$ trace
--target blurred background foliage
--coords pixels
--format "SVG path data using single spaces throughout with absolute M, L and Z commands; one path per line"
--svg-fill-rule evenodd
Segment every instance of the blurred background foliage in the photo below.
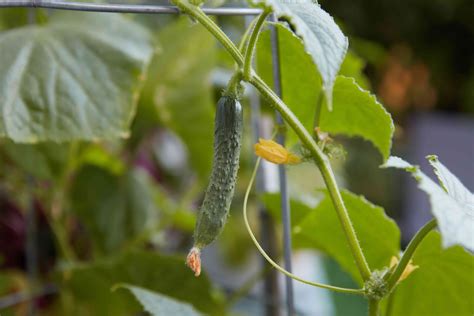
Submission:
M 191 244 L 196 212 L 200 204 L 211 167 L 214 106 L 233 66 L 230 59 L 207 31 L 186 17 L 142 15 L 126 15 L 150 31 L 156 43 L 156 53 L 149 67 L 129 136 L 126 140 L 22 145 L 0 140 L 0 306 L 2 315 L 31 315 L 32 311 L 43 315 L 137 315 L 141 308 L 128 292 L 110 290 L 116 283 L 128 283 L 143 287 L 192 304 L 197 310 L 210 315 L 264 313 L 259 308 L 262 297 L 257 285 L 266 274 L 260 271 L 259 260 L 245 231 L 240 213 L 244 191 L 253 165 L 252 145 L 254 141 L 251 128 L 246 128 L 238 182 L 229 222 L 217 245 L 206 254 L 204 265 L 210 272 L 196 279 L 184 265 L 184 256 Z M 322 6 L 333 15 L 350 39 L 350 50 L 340 73 L 356 78 L 359 85 L 374 92 L 396 119 L 395 152 L 405 152 L 410 135 L 405 125 L 413 113 L 439 111 L 469 115 L 474 113 L 474 25 L 471 20 L 474 4 L 471 0 L 439 1 L 416 0 L 408 2 L 359 0 L 321 0 Z M 344 145 L 346 154 L 333 161 L 340 181 L 353 191 L 384 207 L 391 216 L 398 220 L 403 217 L 400 184 L 394 173 L 378 170 L 380 155 L 365 141 L 337 137 L 335 143 Z M 292 198 L 306 203 L 296 209 L 294 216 L 303 216 L 302 209 L 313 206 L 322 196 L 313 189 L 322 187 L 318 173 L 309 180 L 307 164 L 289 170 Z M 362 299 L 333 294 L 329 299 L 335 303 L 329 310 L 332 315 L 363 315 L 366 308 Z M 28 25 L 28 10 L 3 8 L 0 12 L 0 30 L 4 31 Z M 336 263 L 326 258 L 324 263 L 327 282 L 355 287 L 354 279 Z M 218 22 L 236 43 L 246 26 L 243 17 L 218 17 Z M 45 24 L 54 11 L 37 10 L 36 21 Z M 268 195 L 266 204 L 278 223 L 277 203 Z M 257 224 L 258 201 L 252 200 L 250 207 L 253 222 Z M 307 98 L 316 98 L 320 92 L 309 85 Z M 250 111 L 245 111 L 246 126 L 250 126 Z M 264 116 L 271 117 L 272 113 L 263 107 Z M 277 226 L 274 238 L 279 241 L 280 232 Z M 242 102 L 249 109 L 247 96 Z M 297 239 L 294 247 L 303 247 Z M 215 266 L 226 265 L 226 270 Z M 32 294 L 33 300 L 24 299 Z

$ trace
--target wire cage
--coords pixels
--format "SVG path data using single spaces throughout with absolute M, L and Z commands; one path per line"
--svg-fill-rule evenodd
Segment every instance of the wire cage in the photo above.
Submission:
M 60 10 L 95 12 L 150 14 L 182 14 L 176 6 L 170 6 L 143 4 L 128 4 L 94 3 L 53 0 L 1 0 L 0 8 L 15 7 L 51 9 Z M 284 266 L 287 271 L 292 272 L 292 265 L 290 207 L 286 171 L 284 165 L 278 165 L 279 189 L 281 197 L 281 213 L 283 229 L 282 237 Z M 279 299 L 276 279 L 276 275 L 270 273 L 265 278 L 264 283 L 265 295 L 263 303 L 267 315 L 279 315 L 279 308 L 275 301 Z M 277 29 L 274 25 L 270 24 L 271 35 L 270 33 L 273 79 L 275 92 L 281 98 L 282 91 L 280 73 L 278 38 Z M 206 14 L 217 16 L 246 16 L 250 17 L 259 15 L 263 10 L 257 8 L 239 7 L 224 7 L 220 8 L 201 8 Z M 267 245 L 272 242 L 271 227 L 272 223 L 268 220 L 269 216 L 264 208 L 260 207 L 260 223 L 262 234 L 262 244 Z M 254 138 L 258 140 L 260 133 L 260 105 L 257 97 L 250 97 L 252 123 Z M 295 309 L 292 279 L 285 275 L 285 295 L 286 315 L 295 315 Z M 33 237 L 28 240 L 34 240 L 35 228 L 34 212 L 27 212 L 28 232 Z M 4 303 L 13 305 L 29 298 L 23 295 L 12 294 Z M 34 263 L 35 259 L 35 250 L 32 245 L 27 243 L 27 253 L 30 257 L 30 261 Z M 265 187 L 265 179 L 260 171 L 257 177 L 257 182 L 260 188 Z M 275 116 L 275 124 L 284 124 L 281 116 L 276 111 Z M 278 143 L 284 144 L 285 138 L 283 133 L 278 133 L 277 138 Z M 272 22 L 276 22 L 276 16 L 270 15 L 268 19 Z M 35 272 L 34 264 L 28 270 L 30 274 Z M 256 95 L 255 90 L 251 94 Z

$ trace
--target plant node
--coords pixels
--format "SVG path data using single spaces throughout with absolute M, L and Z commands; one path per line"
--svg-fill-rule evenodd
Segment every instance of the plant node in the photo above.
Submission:
M 383 298 L 389 291 L 386 280 L 384 278 L 388 272 L 388 268 L 383 270 L 377 270 L 372 272 L 370 277 L 365 283 L 364 288 L 365 296 L 371 299 L 379 300 Z

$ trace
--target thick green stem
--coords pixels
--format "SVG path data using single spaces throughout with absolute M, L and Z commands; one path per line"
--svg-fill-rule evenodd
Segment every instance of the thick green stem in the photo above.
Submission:
M 380 300 L 373 299 L 369 299 L 369 316 L 379 316 L 379 308 Z
M 187 14 L 191 16 L 195 19 L 207 29 L 210 33 L 214 35 L 216 39 L 220 42 L 231 55 L 240 68 L 243 66 L 243 62 L 244 60 L 242 55 L 238 49 L 234 44 L 219 27 L 215 24 L 213 20 L 206 15 L 200 8 L 191 4 L 185 0 L 171 0 L 182 12 Z
M 395 287 L 398 281 L 405 270 L 406 267 L 409 263 L 414 253 L 418 246 L 427 234 L 433 229 L 437 226 L 436 219 L 432 219 L 421 228 L 416 234 L 410 242 L 403 254 L 394 272 L 390 276 L 387 283 L 388 288 L 389 292 Z
M 244 80 L 249 81 L 251 77 L 252 67 L 252 61 L 258 37 L 266 19 L 270 12 L 268 11 L 263 11 L 259 16 L 254 26 L 247 45 L 244 57 L 244 67 L 243 76 Z
M 344 232 L 357 265 L 363 279 L 368 280 L 371 275 L 370 269 L 364 256 L 349 216 L 340 193 L 333 173 L 328 159 L 318 146 L 315 141 L 294 114 L 274 92 L 257 76 L 253 76 L 249 81 L 262 95 L 266 97 L 274 108 L 281 114 L 284 119 L 296 133 L 304 145 L 310 150 L 315 161 L 324 179 Z

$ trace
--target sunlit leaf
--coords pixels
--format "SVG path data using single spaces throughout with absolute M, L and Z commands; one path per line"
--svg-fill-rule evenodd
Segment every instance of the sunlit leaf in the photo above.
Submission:
M 474 257 L 459 246 L 455 246 L 448 249 L 442 249 L 439 232 L 432 231 L 421 243 L 414 254 L 413 263 L 420 267 L 411 273 L 409 277 L 398 285 L 386 305 L 386 316 L 396 316 L 401 315 L 408 316 L 435 315 L 472 316 L 474 312 Z
M 329 111 L 323 107 L 320 114 L 319 125 L 322 131 L 337 134 L 341 134 L 351 136 L 359 136 L 371 142 L 380 151 L 385 161 L 389 156 L 392 143 L 392 138 L 394 131 L 394 125 L 390 115 L 369 91 L 364 90 L 359 87 L 353 78 L 347 78 L 342 76 L 338 76 L 334 88 L 334 98 L 333 111 Z
M 462 183 L 443 165 L 438 160 L 436 156 L 428 156 L 430 163 L 435 169 L 435 171 L 440 181 L 441 185 L 437 184 L 416 167 L 398 157 L 391 157 L 382 167 L 391 167 L 404 169 L 412 174 L 412 175 L 418 182 L 419 188 L 428 194 L 430 200 L 432 213 L 436 217 L 441 233 L 444 247 L 449 247 L 457 244 L 463 246 L 474 253 L 474 195 L 466 189 Z
M 324 107 L 320 88 L 321 78 L 311 57 L 304 49 L 302 41 L 284 25 L 278 23 L 277 27 L 279 40 L 282 93 L 282 97 L 284 101 L 307 129 L 311 134 L 315 125 L 319 125 L 322 131 L 337 134 L 362 137 L 375 145 L 385 159 L 390 155 L 391 141 L 394 128 L 390 115 L 371 93 L 360 88 L 354 79 L 338 76 L 336 80 L 333 92 L 333 110 L 329 111 Z M 272 78 L 270 32 L 262 32 L 258 43 L 257 58 L 257 66 L 258 72 L 266 82 L 272 85 Z M 347 55 L 345 62 L 346 66 L 341 70 L 343 74 L 355 76 L 363 82 L 364 76 L 360 71 L 361 63 L 354 55 Z M 297 141 L 297 136 L 289 129 L 288 136 L 288 145 L 292 147 Z
M 293 26 L 297 35 L 303 39 L 305 49 L 311 56 L 319 71 L 323 80 L 323 85 L 327 102 L 329 109 L 332 105 L 332 91 L 335 79 L 342 63 L 348 47 L 348 41 L 331 16 L 325 11 L 314 1 L 308 0 L 290 1 L 268 0 L 250 0 L 253 4 L 260 7 L 271 8 L 277 17 L 282 17 L 287 19 L 289 23 Z
M 33 142 L 49 140 L 58 141 L 65 141 L 77 139 L 92 140 L 107 138 L 127 137 L 130 123 L 134 114 L 140 83 L 143 79 L 146 67 L 153 53 L 152 41 L 145 29 L 120 15 L 103 14 L 64 13 L 55 15 L 50 23 L 43 26 L 30 26 L 14 29 L 0 34 L 0 136 L 7 137 L 17 142 Z
M 352 277 L 360 283 L 362 282 L 360 275 L 354 261 L 344 233 L 329 195 L 327 193 L 323 200 L 314 208 L 309 207 L 301 202 L 291 200 L 292 220 L 292 234 L 295 247 L 321 250 L 329 255 L 337 261 L 343 269 L 350 273 Z M 342 196 L 360 243 L 371 269 L 381 269 L 389 265 L 391 257 L 398 255 L 400 248 L 400 232 L 395 222 L 387 217 L 383 209 L 370 203 L 364 198 L 342 190 Z M 279 216 L 279 194 L 266 195 L 264 199 L 266 207 L 275 215 Z
M 282 86 L 282 99 L 289 107 L 302 123 L 309 131 L 313 128 L 316 110 L 318 102 L 322 102 L 322 97 L 321 78 L 311 56 L 306 52 L 302 41 L 289 29 L 280 23 L 275 25 L 278 31 L 280 58 L 281 84 Z M 271 86 L 273 86 L 272 68 L 272 54 L 270 40 L 270 30 L 262 32 L 259 38 L 256 57 L 258 74 L 262 76 L 263 80 Z M 298 139 L 295 133 L 290 129 L 288 129 L 287 145 L 291 146 L 297 143 Z

